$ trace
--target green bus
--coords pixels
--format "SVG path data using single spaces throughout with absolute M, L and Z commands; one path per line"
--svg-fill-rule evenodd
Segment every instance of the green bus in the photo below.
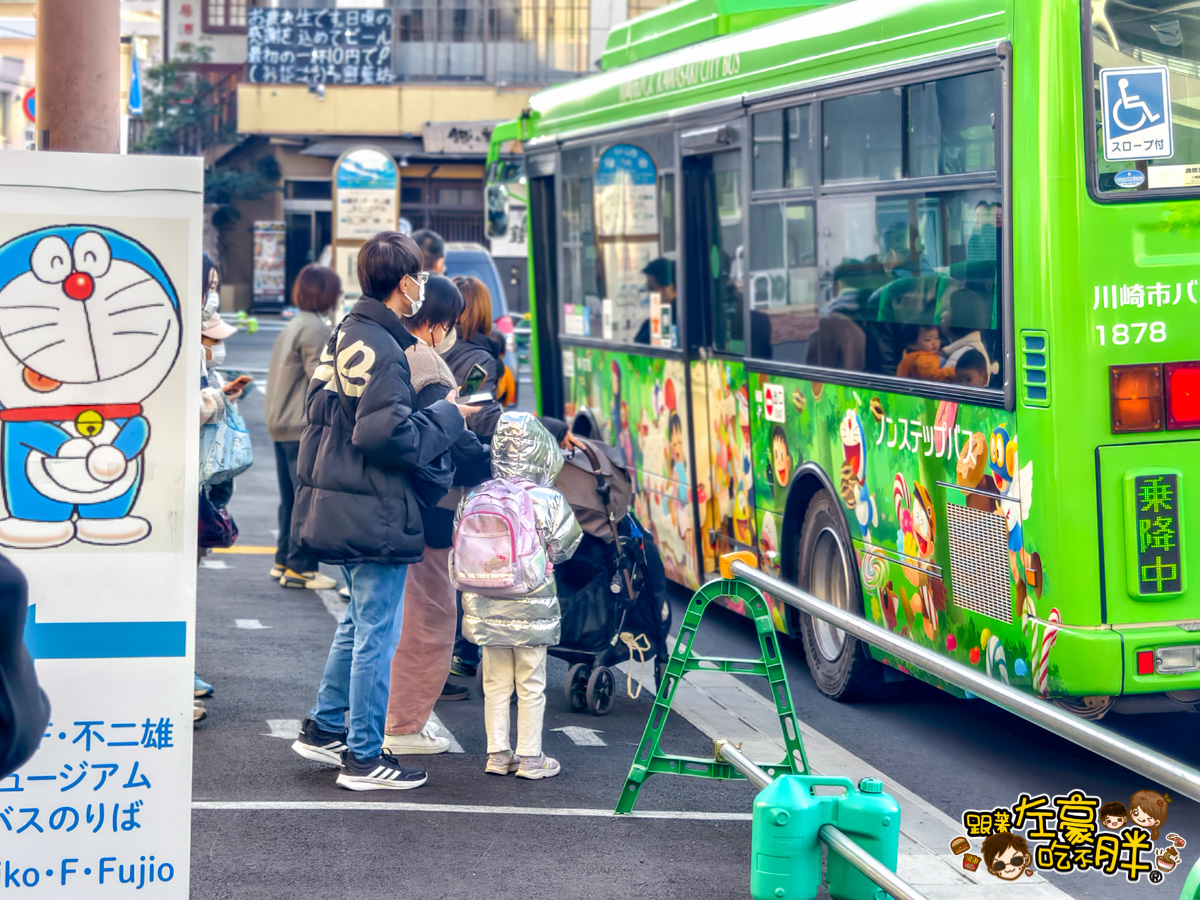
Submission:
M 1200 597 L 1190 590 L 1200 552 L 1185 536 L 1200 517 L 1200 208 L 1200 11 L 1171 0 L 794 0 L 681 0 L 613 29 L 598 74 L 535 94 L 524 117 L 495 130 L 491 217 L 503 224 L 504 180 L 527 206 L 534 308 L 534 374 L 543 413 L 585 419 L 624 452 L 637 481 L 636 513 L 655 536 L 671 579 L 693 588 L 716 576 L 718 556 L 737 548 L 756 551 L 762 567 L 916 642 L 1094 719 L 1108 712 L 1192 708 L 1200 703 Z M 867 695 L 904 664 L 777 603 L 776 626 L 801 638 L 816 685 L 833 699 Z M 520 141 L 521 161 L 500 153 Z

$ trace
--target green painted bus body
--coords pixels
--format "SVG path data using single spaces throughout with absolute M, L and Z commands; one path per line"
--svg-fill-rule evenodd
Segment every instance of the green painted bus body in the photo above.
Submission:
M 1130 471 L 1157 467 L 1180 472 L 1183 522 L 1200 516 L 1200 436 L 1195 429 L 1114 435 L 1110 421 L 1109 366 L 1200 359 L 1200 307 L 1190 296 L 1200 274 L 1200 205 L 1187 200 L 1099 203 L 1088 190 L 1083 35 L 1080 0 L 852 0 L 630 63 L 535 95 L 520 129 L 526 153 L 555 152 L 560 141 L 609 128 L 602 142 L 620 142 L 613 126 L 641 127 L 694 107 L 739 102 L 747 107 L 772 92 L 824 85 L 989 50 L 1011 58 L 1010 194 L 1012 335 L 1006 396 L 984 406 L 841 384 L 834 370 L 821 380 L 760 372 L 754 360 L 698 359 L 685 353 L 647 356 L 628 346 L 606 348 L 541 333 L 537 357 L 562 353 L 566 372 L 565 412 L 588 406 L 608 439 L 625 448 L 638 479 L 637 511 L 653 530 L 675 580 L 693 587 L 713 573 L 715 553 L 743 542 L 757 549 L 764 568 L 798 578 L 795 552 L 807 489 L 794 474 L 802 462 L 820 469 L 841 502 L 859 563 L 864 613 L 875 622 L 1026 689 L 1070 701 L 1123 695 L 1200 691 L 1200 672 L 1138 675 L 1137 651 L 1200 643 L 1200 595 L 1189 589 L 1162 601 L 1130 594 L 1126 569 L 1138 563 L 1129 546 L 1123 478 Z M 995 538 L 995 527 L 970 512 L 1020 517 L 1019 549 L 989 561 L 1008 572 L 1007 610 L 990 616 L 956 603 L 950 542 Z M 1166 286 L 1172 303 L 1154 308 L 1108 308 L 1100 291 L 1133 282 Z M 1114 325 L 1135 334 L 1140 324 L 1163 323 L 1153 339 L 1113 343 Z M 973 491 L 981 475 L 1009 485 L 1005 503 Z M 765 386 L 785 400 L 784 421 L 767 421 Z M 924 535 L 914 535 L 914 514 L 927 496 L 932 520 Z M 1195 582 L 1200 545 L 1183 545 L 1182 564 Z M 694 532 L 696 521 L 727 536 L 712 546 Z M 1045 372 L 1045 400 L 1030 395 L 1035 370 Z M 862 452 L 861 477 L 848 484 L 845 469 Z M 793 631 L 793 618 L 776 607 L 778 627 Z M 786 453 L 776 455 L 776 425 L 786 437 Z M 538 316 L 555 298 L 537 297 Z

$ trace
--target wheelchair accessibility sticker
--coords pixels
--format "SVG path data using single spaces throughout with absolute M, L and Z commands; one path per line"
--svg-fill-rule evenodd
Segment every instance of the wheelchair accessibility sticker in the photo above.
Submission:
M 1173 156 L 1173 142 L 1168 71 L 1166 67 L 1103 68 L 1100 73 L 1103 115 L 1104 154 L 1106 160 L 1123 160 L 1165 158 Z

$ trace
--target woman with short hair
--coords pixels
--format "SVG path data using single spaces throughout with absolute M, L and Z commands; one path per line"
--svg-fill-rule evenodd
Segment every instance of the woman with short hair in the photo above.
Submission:
M 338 585 L 335 580 L 319 572 L 317 561 L 290 539 L 300 439 L 307 421 L 306 396 L 309 384 L 331 332 L 329 317 L 340 301 L 342 290 L 340 277 L 329 267 L 311 264 L 302 268 L 293 285 L 292 298 L 297 313 L 274 342 L 265 394 L 265 411 L 268 433 L 273 442 L 280 495 L 277 548 L 270 576 L 285 588 L 332 589 Z

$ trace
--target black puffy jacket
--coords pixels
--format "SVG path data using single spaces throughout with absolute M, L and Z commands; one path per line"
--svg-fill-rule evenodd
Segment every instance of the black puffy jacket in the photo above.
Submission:
M 469 340 L 459 339 L 442 357 L 459 383 L 462 384 L 475 364 L 481 365 L 488 374 L 480 390 L 495 394 L 503 364 L 497 352 L 497 345 L 489 335 L 478 332 Z M 503 409 L 499 403 L 494 400 L 471 417 L 471 427 L 481 440 L 490 440 Z M 503 354 L 503 339 L 500 340 L 499 353 Z
M 27 613 L 27 583 L 20 570 L 6 558 L 0 555 L 0 778 L 5 778 L 31 757 L 42 738 L 50 713 L 49 702 L 38 684 L 33 663 L 25 644 L 23 635 Z
M 316 558 L 327 563 L 409 563 L 421 560 L 425 544 L 421 511 L 410 480 L 419 473 L 453 473 L 448 460 L 448 449 L 464 431 L 464 420 L 455 405 L 443 400 L 418 411 L 404 348 L 415 342 L 394 312 L 377 300 L 364 296 L 355 304 L 324 351 L 306 397 L 308 421 L 300 443 L 292 538 Z M 332 345 L 336 341 L 336 375 Z M 336 389 L 340 381 L 345 397 Z

